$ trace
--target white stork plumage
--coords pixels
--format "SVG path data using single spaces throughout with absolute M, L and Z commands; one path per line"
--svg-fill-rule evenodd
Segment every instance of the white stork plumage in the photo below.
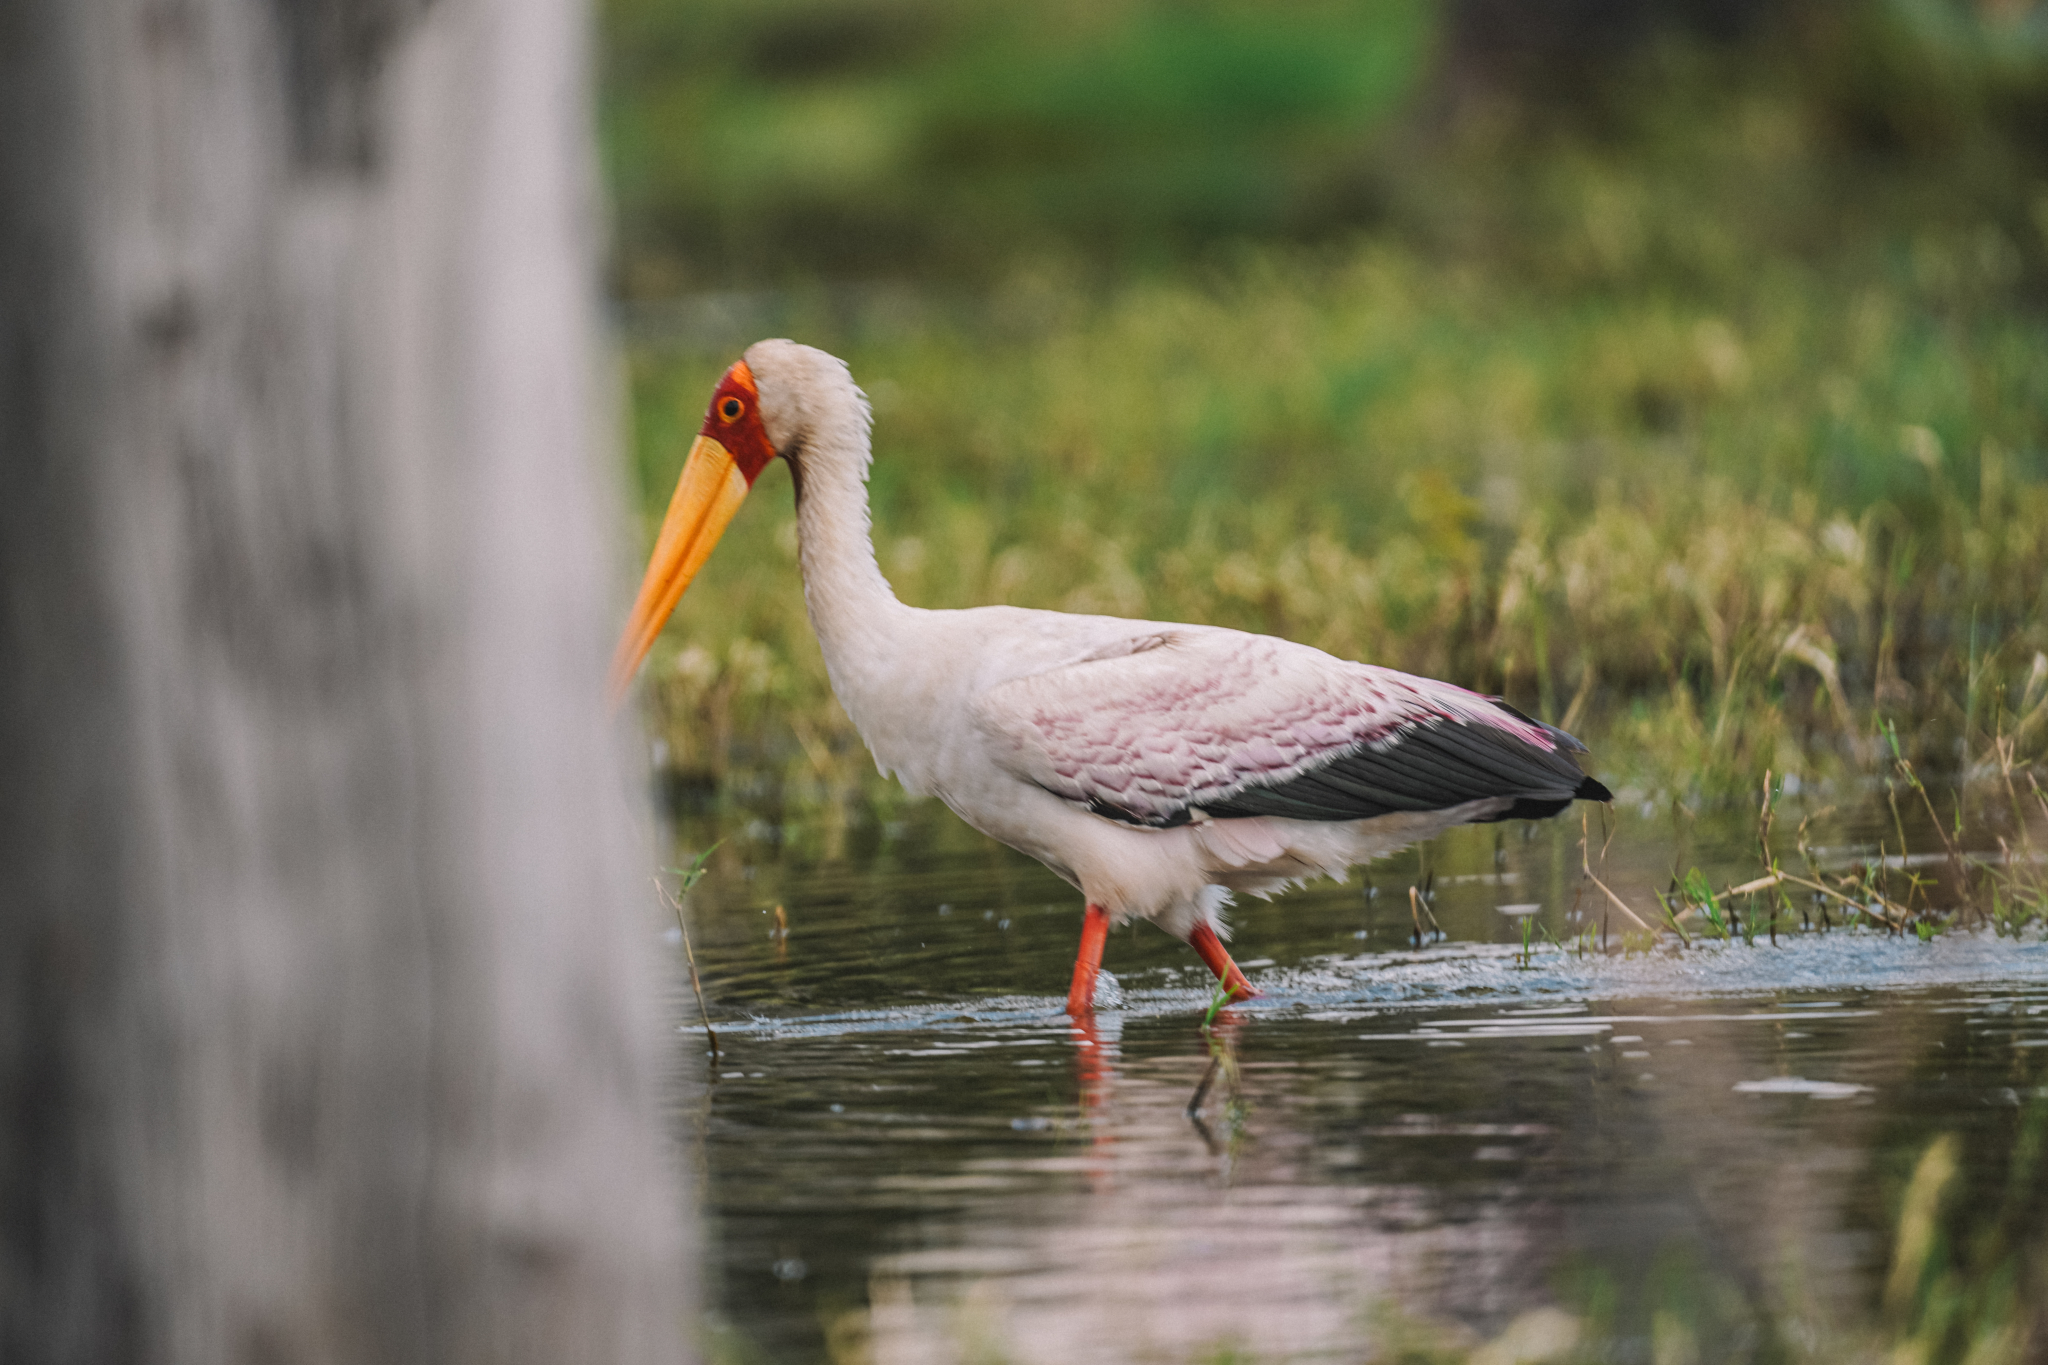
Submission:
M 1042 861 L 1085 896 L 1083 936 L 1067 1003 L 1070 1014 L 1089 1014 L 1105 937 L 1111 924 L 1142 916 L 1191 944 L 1235 999 L 1256 994 L 1223 948 L 1221 911 L 1234 891 L 1261 895 L 1383 855 L 1461 823 L 1551 816 L 1577 799 L 1611 799 L 1569 756 L 1585 748 L 1570 736 L 1494 700 L 1446 683 L 1341 659 L 1297 643 L 1225 629 L 993 606 L 931 611 L 901 604 L 876 565 L 867 503 L 870 409 L 843 362 L 814 348 L 774 339 L 756 344 L 722 378 L 685 466 L 612 667 L 615 703 L 762 468 L 779 454 L 793 470 L 803 591 L 834 690 L 882 770 L 915 794 L 936 796 L 976 829 Z

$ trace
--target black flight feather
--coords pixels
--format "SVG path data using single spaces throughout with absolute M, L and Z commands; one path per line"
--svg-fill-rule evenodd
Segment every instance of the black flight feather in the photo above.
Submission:
M 1557 748 L 1547 751 L 1495 727 L 1444 719 L 1414 724 L 1382 740 L 1342 750 L 1323 765 L 1275 782 L 1250 784 L 1227 797 L 1201 804 L 1208 817 L 1223 819 L 1267 816 L 1310 821 L 1351 821 L 1395 813 L 1442 810 L 1489 798 L 1505 798 L 1508 804 L 1477 822 L 1548 818 L 1578 800 L 1608 801 L 1612 795 L 1600 781 L 1584 774 L 1567 754 L 1587 752 L 1583 744 L 1562 730 L 1527 717 L 1504 702 L 1494 701 L 1503 711 L 1541 729 Z M 1147 819 L 1098 796 L 1089 803 L 1093 813 L 1126 823 L 1162 828 L 1179 827 L 1194 818 L 1192 807 L 1183 806 L 1162 817 Z

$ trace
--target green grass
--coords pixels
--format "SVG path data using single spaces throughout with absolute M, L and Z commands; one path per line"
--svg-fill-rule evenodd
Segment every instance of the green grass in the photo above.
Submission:
M 2048 647 L 2048 331 L 2035 316 L 1991 306 L 1948 317 L 1910 279 L 1840 282 L 1770 265 L 1711 301 L 1642 294 L 1566 303 L 1373 242 L 1334 258 L 1261 253 L 1197 280 L 1148 280 L 1098 297 L 1054 277 L 1022 277 L 970 319 L 851 331 L 823 319 L 790 330 L 844 354 L 876 402 L 875 528 L 883 566 L 904 600 L 935 608 L 997 603 L 1208 622 L 1285 635 L 1339 653 L 1492 690 L 1597 742 L 1597 768 L 1645 790 L 1716 795 L 1753 788 L 1765 768 L 1811 781 L 1853 767 L 1888 718 L 1934 771 L 1951 771 L 2003 727 L 2034 754 L 2048 734 L 2033 657 Z M 650 667 L 665 734 L 679 762 L 715 773 L 767 761 L 834 782 L 850 740 L 803 617 L 786 474 L 766 476 L 667 634 Z M 651 525 L 725 352 L 633 358 L 644 505 Z
M 806 283 L 740 300 L 755 322 L 692 324 L 630 352 L 636 491 L 650 535 L 717 374 L 759 334 L 787 334 L 844 355 L 875 402 L 875 526 L 882 566 L 905 601 L 936 608 L 1001 603 L 1240 626 L 1498 693 L 1590 741 L 1595 772 L 1642 800 L 1751 800 L 1767 770 L 1805 787 L 1888 777 L 1887 726 L 1929 780 L 2029 768 L 2048 746 L 2048 164 L 2025 130 L 2048 99 L 2045 21 L 1898 1 L 1807 7 L 1802 39 L 1735 52 L 1658 48 L 1611 77 L 1577 114 L 1478 100 L 1439 127 L 1376 140 L 1377 218 L 1318 246 L 1222 234 L 1147 269 L 1106 262 L 1079 232 L 1007 235 L 972 280 L 939 268 L 882 289 Z M 650 661 L 653 721 L 690 786 L 743 805 L 891 803 L 829 690 L 801 605 L 787 474 L 765 475 Z M 1162 12 L 1136 2 L 1103 10 L 1122 44 L 1104 57 L 1153 71 Z M 875 68 L 891 90 L 984 49 L 979 27 Z M 854 71 L 779 86 L 736 67 L 723 77 L 773 101 L 870 80 Z M 1290 147 L 1316 141 L 1307 123 L 1277 116 L 1267 131 Z M 1221 4 L 1187 10 L 1195 27 L 1236 22 Z M 737 188 L 706 194 L 712 208 L 752 202 Z M 650 78 L 613 91 L 629 107 Z

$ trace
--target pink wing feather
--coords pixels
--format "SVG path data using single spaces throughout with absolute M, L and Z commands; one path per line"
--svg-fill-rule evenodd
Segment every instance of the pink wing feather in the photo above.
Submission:
M 1451 722 L 1488 727 L 1547 755 L 1559 747 L 1550 732 L 1465 689 L 1387 669 L 1340 660 L 1312 648 L 1269 637 L 1211 628 L 1167 627 L 1130 640 L 1127 647 L 995 686 L 978 699 L 978 719 L 1007 769 L 1067 799 L 1147 824 L 1179 823 L 1192 810 L 1223 804 L 1248 789 L 1277 787 L 1365 747 L 1394 744 L 1416 728 Z

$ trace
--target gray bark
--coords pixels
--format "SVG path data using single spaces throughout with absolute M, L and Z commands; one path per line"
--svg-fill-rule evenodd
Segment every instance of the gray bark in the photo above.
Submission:
M 609 574 L 583 15 L 575 0 L 6 0 L 0 7 L 0 1361 L 25 1362 L 656 1361 L 688 1353 L 680 1181 L 658 1121 L 663 1022 L 630 808 L 602 704 Z

